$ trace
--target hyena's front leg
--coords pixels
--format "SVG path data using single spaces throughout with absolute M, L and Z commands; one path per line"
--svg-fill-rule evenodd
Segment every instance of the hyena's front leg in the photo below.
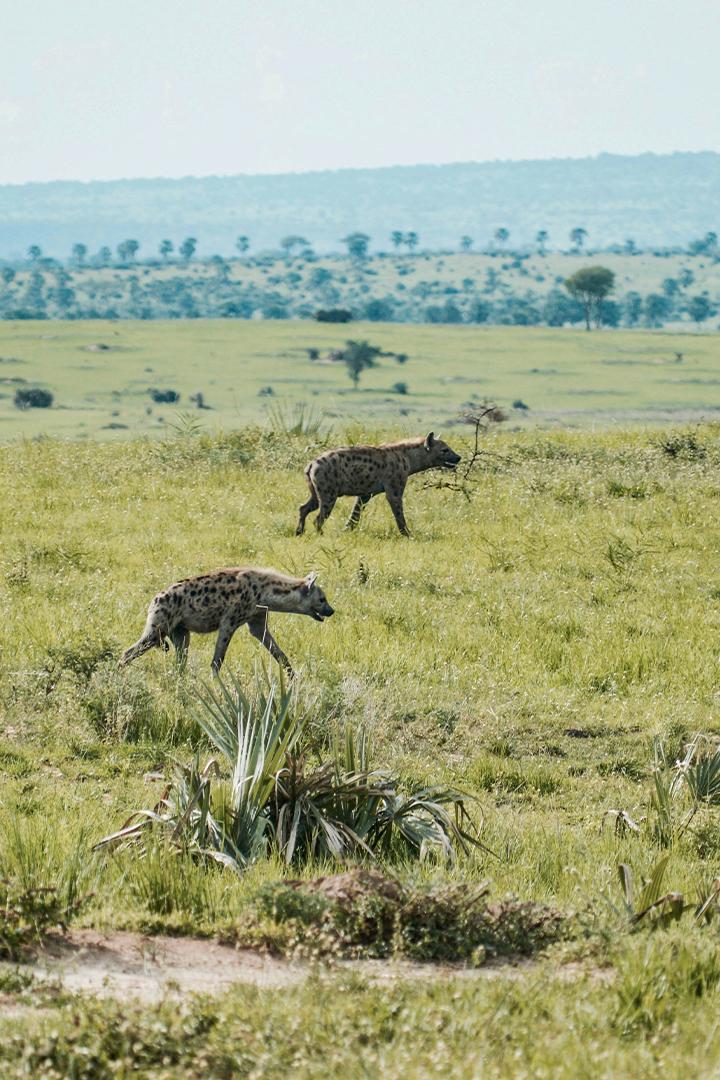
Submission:
M 175 650 L 177 663 L 180 670 L 184 670 L 187 660 L 190 638 L 190 632 L 181 626 L 177 626 L 171 632 L 170 637 Z
M 372 496 L 370 495 L 362 495 L 357 498 L 350 516 L 346 524 L 346 528 L 349 530 L 353 530 L 358 524 L 364 507 L 370 500 Z
M 218 673 L 224 661 L 227 649 L 234 633 L 243 620 L 232 619 L 223 619 L 220 624 L 212 664 L 212 669 L 215 674 Z
M 260 612 L 248 621 L 248 628 L 252 636 L 261 642 L 270 653 L 282 666 L 290 678 L 294 677 L 294 671 L 287 657 L 278 645 L 268 628 L 266 612 Z
M 405 519 L 403 507 L 403 503 L 404 485 L 386 486 L 386 497 L 391 509 L 398 528 L 402 535 L 406 537 L 410 536 Z

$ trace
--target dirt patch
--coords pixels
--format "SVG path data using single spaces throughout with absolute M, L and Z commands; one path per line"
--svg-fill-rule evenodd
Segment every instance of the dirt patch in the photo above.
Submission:
M 149 1003 L 189 993 L 220 994 L 236 983 L 265 988 L 279 988 L 299 983 L 315 970 L 311 964 L 295 963 L 265 955 L 250 949 L 239 949 L 210 940 L 186 937 L 148 936 L 132 932 L 116 931 L 76 930 L 64 937 L 50 938 L 28 970 L 38 981 L 61 986 L 65 991 L 88 993 L 103 997 L 132 998 Z M 526 960 L 493 962 L 478 968 L 397 960 L 338 961 L 331 965 L 333 971 L 351 970 L 375 981 L 406 979 L 465 979 L 522 978 L 538 967 L 537 961 Z M 5 1016 L 18 1007 L 11 995 L 0 995 L 0 1013 Z M 577 970 L 569 977 L 579 977 L 582 971 Z M 0 969 L 14 965 L 0 964 Z M 562 968 L 557 977 L 564 977 Z
M 88 992 L 104 996 L 131 996 L 147 1001 L 157 1000 L 170 993 L 219 993 L 238 982 L 266 987 L 287 986 L 302 979 L 306 973 L 299 966 L 248 950 L 241 950 L 206 939 L 160 936 L 147 936 L 137 933 L 117 931 L 105 933 L 93 930 L 71 931 L 66 937 L 51 940 L 37 957 L 33 972 L 38 979 L 60 982 L 66 990 Z

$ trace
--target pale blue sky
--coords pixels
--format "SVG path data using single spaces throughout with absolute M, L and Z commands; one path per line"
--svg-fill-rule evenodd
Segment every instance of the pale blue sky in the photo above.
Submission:
M 0 43 L 0 183 L 50 179 L 298 171 L 326 168 L 516 158 L 583 156 L 596 153 L 720 149 L 720 95 L 718 88 L 719 0 L 496 0 L 195 0 L 36 0 L 7 6 Z

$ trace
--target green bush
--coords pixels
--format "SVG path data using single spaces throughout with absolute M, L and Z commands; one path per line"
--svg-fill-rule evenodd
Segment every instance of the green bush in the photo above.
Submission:
M 530 956 L 567 935 L 569 924 L 564 913 L 544 905 L 512 899 L 489 902 L 487 884 L 453 884 L 420 888 L 407 886 L 372 869 L 358 869 L 314 881 L 281 882 L 263 887 L 254 898 L 254 909 L 258 920 L 268 919 L 285 928 L 285 937 L 274 935 L 285 950 L 356 957 L 387 957 L 393 955 L 421 961 L 482 963 L 486 957 L 518 955 Z

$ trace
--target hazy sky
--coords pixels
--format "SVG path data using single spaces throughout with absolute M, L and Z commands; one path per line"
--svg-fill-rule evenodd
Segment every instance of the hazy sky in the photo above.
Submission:
M 583 155 L 596 153 L 720 149 L 720 99 L 717 56 L 720 43 L 719 0 L 440 0 L 76 0 L 36 0 L 7 6 L 0 43 L 0 182 L 77 178 L 297 171 L 340 167 Z

